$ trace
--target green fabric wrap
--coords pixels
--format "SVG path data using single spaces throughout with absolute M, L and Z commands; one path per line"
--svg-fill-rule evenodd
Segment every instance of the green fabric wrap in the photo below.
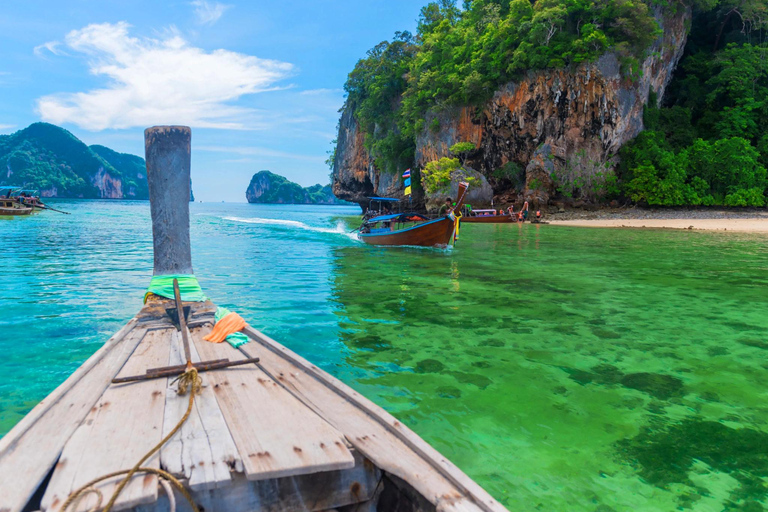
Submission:
M 173 284 L 174 279 L 178 279 L 179 288 L 182 301 L 189 302 L 205 302 L 207 299 L 194 275 L 163 275 L 159 276 L 153 276 L 144 297 L 145 304 L 150 293 L 170 299 L 175 299 Z
M 232 347 L 236 348 L 248 342 L 249 341 L 248 336 L 241 332 L 237 332 L 227 336 L 226 340 Z M 217 307 L 215 314 L 215 323 L 217 323 L 232 311 L 222 307 Z

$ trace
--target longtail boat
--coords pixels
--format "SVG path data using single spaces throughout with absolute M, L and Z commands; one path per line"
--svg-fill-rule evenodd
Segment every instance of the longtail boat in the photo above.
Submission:
M 404 213 L 375 216 L 364 221 L 358 232 L 359 239 L 368 244 L 375 245 L 398 246 L 434 246 L 443 247 L 448 245 L 454 239 L 460 218 L 451 212 L 436 219 L 430 219 L 418 213 Z M 460 212 L 465 199 L 468 183 L 459 183 L 457 202 L 452 211 Z
M 18 201 L 14 195 L 17 189 L 13 187 L 0 187 L 0 216 L 11 216 L 28 215 L 32 213 L 33 208 L 25 205 Z
M 462 223 L 513 223 L 518 221 L 517 216 L 508 214 L 498 214 L 496 209 L 491 209 L 489 210 L 474 210 L 469 214 L 462 217 Z
M 240 326 L 237 342 L 210 343 L 203 338 L 214 334 L 235 312 L 216 322 L 218 308 L 202 294 L 192 269 L 189 229 L 190 130 L 186 127 L 155 127 L 145 130 L 146 158 L 154 243 L 154 273 L 142 310 L 0 440 L 0 510 L 4 512 L 38 511 L 42 512 L 128 510 L 139 512 L 183 511 L 228 512 L 295 510 L 299 511 L 380 512 L 454 511 L 491 512 L 506 510 L 453 464 L 391 415 L 324 371 L 253 328 Z

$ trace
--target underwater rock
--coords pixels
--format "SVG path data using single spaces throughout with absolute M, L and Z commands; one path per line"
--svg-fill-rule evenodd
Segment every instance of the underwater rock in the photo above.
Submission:
M 439 373 L 443 371 L 445 367 L 443 363 L 434 359 L 426 359 L 417 363 L 415 369 L 415 373 Z
M 758 501 L 768 497 L 768 489 L 761 480 L 768 476 L 768 433 L 748 428 L 735 429 L 714 421 L 705 421 L 699 418 L 693 418 L 660 429 L 646 428 L 634 438 L 618 441 L 617 447 L 622 455 L 639 470 L 640 476 L 649 483 L 664 489 L 675 483 L 695 487 L 688 475 L 695 460 L 701 461 L 717 471 L 727 473 L 740 482 L 740 486 L 733 491 L 725 509 L 737 508 L 741 510 L 764 510 Z
M 638 390 L 646 393 L 656 398 L 667 400 L 672 397 L 681 395 L 684 387 L 682 381 L 678 378 L 663 374 L 647 373 L 644 372 L 640 373 L 629 374 L 623 377 L 620 382 L 625 387 Z
M 617 367 L 609 364 L 600 364 L 591 368 L 591 370 L 597 377 L 597 381 L 606 384 L 615 384 L 621 381 L 624 375 Z
M 730 352 L 725 347 L 715 346 L 707 348 L 707 354 L 711 357 L 723 355 L 726 355 Z M 768 347 L 768 343 L 766 347 L 767 349 Z
M 501 340 L 489 339 L 483 341 L 479 343 L 479 346 L 484 347 L 501 347 L 505 346 L 505 342 Z
M 461 398 L 461 392 L 458 388 L 450 386 L 442 386 L 437 388 L 437 393 L 439 397 L 453 399 L 457 398 Z
M 472 384 L 476 386 L 480 389 L 485 389 L 494 382 L 487 377 L 477 374 L 461 372 L 450 372 L 450 374 L 456 378 L 460 383 L 465 384 Z
M 619 369 L 612 365 L 605 363 L 593 367 L 588 371 L 565 367 L 560 368 L 569 374 L 569 378 L 582 385 L 593 382 L 600 384 L 618 384 L 625 375 Z
M 600 338 L 605 339 L 621 339 L 622 335 L 613 331 L 596 327 L 592 327 L 591 330 L 594 335 Z
M 354 339 L 353 338 L 352 343 L 357 347 L 363 349 L 373 350 L 380 349 L 390 349 L 392 346 L 390 342 L 378 336 L 374 335 L 369 335 Z
M 768 350 L 768 343 L 761 340 L 755 339 L 742 339 L 736 341 L 743 345 L 761 349 Z

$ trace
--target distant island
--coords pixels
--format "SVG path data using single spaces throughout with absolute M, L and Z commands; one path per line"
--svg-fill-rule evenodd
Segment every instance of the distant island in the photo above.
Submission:
M 308 187 L 303 187 L 281 176 L 267 170 L 263 170 L 253 175 L 246 192 L 246 197 L 249 203 L 276 204 L 348 204 L 334 197 L 330 184 L 324 186 L 319 184 Z
M 39 122 L 9 135 L 0 135 L 0 185 L 15 185 L 38 189 L 43 197 L 102 199 L 148 199 L 145 159 L 135 155 L 120 153 L 101 145 L 88 146 L 64 128 L 47 123 Z

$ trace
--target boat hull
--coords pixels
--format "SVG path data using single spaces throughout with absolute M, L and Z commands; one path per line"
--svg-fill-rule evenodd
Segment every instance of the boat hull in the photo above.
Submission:
M 462 223 L 513 223 L 517 222 L 517 218 L 506 215 L 501 216 L 497 215 L 490 215 L 486 216 L 466 216 L 462 218 Z
M 396 246 L 447 246 L 452 240 L 456 223 L 448 217 L 443 218 L 429 221 L 407 228 L 399 230 L 381 233 L 359 233 L 358 236 L 363 242 L 373 245 Z
M 14 216 L 27 215 L 32 214 L 33 208 L 26 208 L 0 207 L 0 216 Z

